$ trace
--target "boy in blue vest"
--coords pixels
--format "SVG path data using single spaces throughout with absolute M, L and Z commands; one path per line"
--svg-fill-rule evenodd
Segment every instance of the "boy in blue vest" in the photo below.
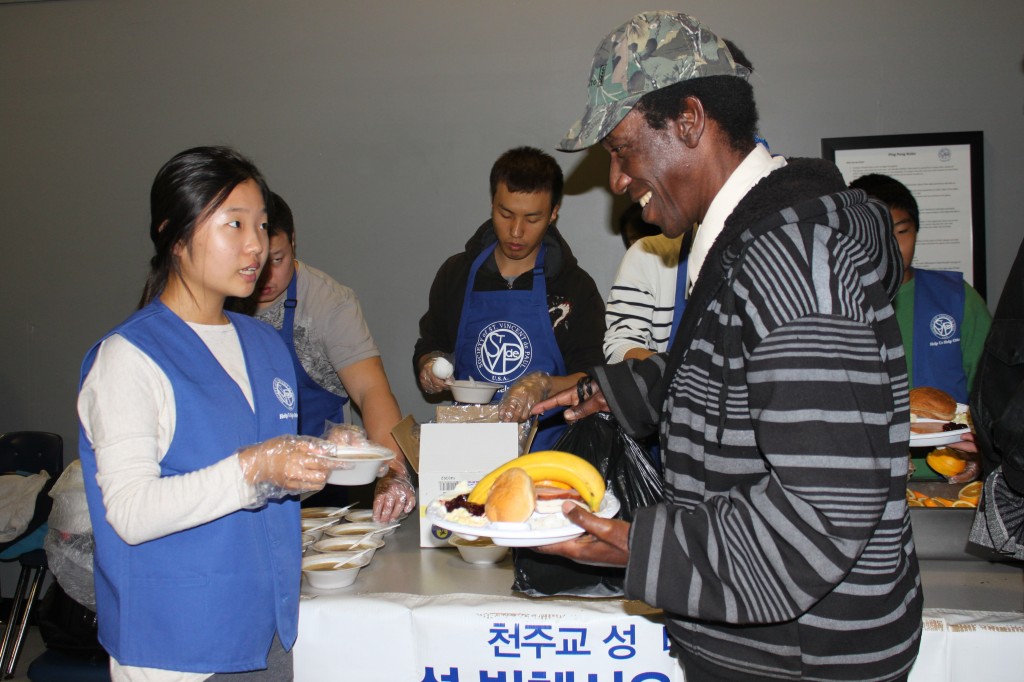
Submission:
M 933 386 L 947 392 L 960 403 L 966 403 L 969 395 L 991 322 L 991 316 L 984 301 L 975 289 L 964 280 L 961 272 L 919 269 L 912 266 L 920 224 L 917 202 L 907 187 L 893 177 L 870 173 L 854 180 L 849 187 L 859 189 L 889 206 L 894 233 L 900 246 L 904 267 L 902 284 L 893 302 L 904 345 L 911 388 L 918 386 Z
M 854 180 L 849 187 L 859 189 L 888 205 L 903 260 L 904 271 L 902 283 L 892 303 L 901 332 L 911 388 L 919 386 L 933 386 L 950 394 L 960 403 L 967 403 L 991 323 L 991 316 L 984 301 L 975 289 L 964 280 L 961 272 L 921 269 L 912 266 L 920 223 L 917 202 L 907 187 L 894 178 L 879 174 L 868 174 Z M 912 452 L 916 478 L 928 472 L 924 448 L 914 448 Z M 966 482 L 977 477 L 979 469 L 974 461 L 965 471 L 949 480 L 953 482 Z

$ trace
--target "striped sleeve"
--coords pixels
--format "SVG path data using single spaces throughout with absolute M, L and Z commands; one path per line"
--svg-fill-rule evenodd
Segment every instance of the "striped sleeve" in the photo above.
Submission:
M 750 459 L 750 481 L 689 508 L 665 505 L 638 511 L 631 531 L 631 559 L 627 575 L 627 593 L 678 614 L 713 621 L 744 624 L 781 622 L 798 617 L 843 581 L 862 554 L 886 510 L 891 480 L 889 422 L 892 413 L 891 395 L 875 335 L 869 326 L 840 317 L 817 315 L 795 319 L 766 335 L 749 358 L 746 375 L 752 434 L 765 463 Z M 704 464 L 710 471 L 719 466 L 737 467 L 737 461 L 715 461 L 724 455 L 707 451 Z M 898 532 L 886 546 L 873 547 L 872 551 L 900 555 Z M 675 481 L 674 488 L 686 489 L 686 481 Z M 793 438 L 794 428 L 800 428 L 800 438 Z

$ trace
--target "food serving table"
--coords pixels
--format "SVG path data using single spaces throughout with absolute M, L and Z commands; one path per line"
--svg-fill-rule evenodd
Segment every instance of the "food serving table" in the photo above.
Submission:
M 617 599 L 527 598 L 512 592 L 513 572 L 510 556 L 497 565 L 471 565 L 453 549 L 419 549 L 418 518 L 407 518 L 351 586 L 329 593 L 315 593 L 304 586 L 295 656 L 296 682 L 351 680 L 391 682 L 681 682 L 684 678 L 676 660 L 670 655 L 661 612 L 641 602 Z M 926 605 L 921 651 L 909 680 L 941 682 L 970 679 L 1020 681 L 1024 670 L 1024 572 L 1019 566 L 978 560 L 921 560 Z

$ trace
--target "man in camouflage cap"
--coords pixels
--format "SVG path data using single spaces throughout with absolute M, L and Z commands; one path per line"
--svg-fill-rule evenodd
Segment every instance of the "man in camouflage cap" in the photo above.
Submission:
M 836 166 L 822 160 L 774 157 L 755 141 L 757 118 L 747 58 L 692 17 L 670 11 L 639 14 L 605 38 L 595 53 L 586 111 L 560 144 L 565 151 L 601 144 L 610 154 L 610 189 L 643 205 L 643 218 L 674 237 L 699 225 L 688 260 L 687 306 L 669 352 L 588 370 L 593 380 L 536 405 L 535 411 L 566 405 L 569 421 L 605 409 L 635 438 L 659 431 L 665 481 L 665 503 L 635 510 L 632 522 L 602 519 L 579 508 L 566 509 L 567 517 L 588 531 L 583 537 L 541 549 L 586 563 L 626 566 L 625 594 L 663 609 L 687 680 L 906 680 L 919 648 L 922 598 L 905 497 L 909 424 L 906 369 L 899 330 L 889 301 L 900 285 L 902 264 L 886 208 L 859 190 L 848 190 Z
M 637 15 L 611 34 L 600 44 L 595 54 L 588 87 L 589 101 L 583 117 L 570 130 L 558 147 L 564 151 L 577 151 L 596 144 L 611 131 L 645 94 L 674 83 L 697 78 L 720 75 L 747 78 L 751 69 L 736 62 L 725 43 L 693 17 L 679 13 L 660 12 Z

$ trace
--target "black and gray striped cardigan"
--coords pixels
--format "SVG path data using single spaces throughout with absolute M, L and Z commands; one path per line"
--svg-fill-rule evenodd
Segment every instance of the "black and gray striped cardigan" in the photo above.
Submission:
M 901 279 L 901 261 L 886 208 L 858 191 L 848 191 L 834 165 L 819 160 L 793 160 L 757 184 L 737 206 L 709 254 L 689 300 L 676 342 L 668 354 L 593 370 L 620 422 L 636 436 L 660 427 L 666 484 L 666 504 L 638 511 L 631 529 L 626 594 L 665 610 L 670 633 L 685 655 L 698 656 L 741 680 L 755 675 L 784 679 L 885 680 L 910 670 L 920 638 L 922 596 L 905 497 L 909 427 L 906 369 L 900 334 L 890 303 Z

